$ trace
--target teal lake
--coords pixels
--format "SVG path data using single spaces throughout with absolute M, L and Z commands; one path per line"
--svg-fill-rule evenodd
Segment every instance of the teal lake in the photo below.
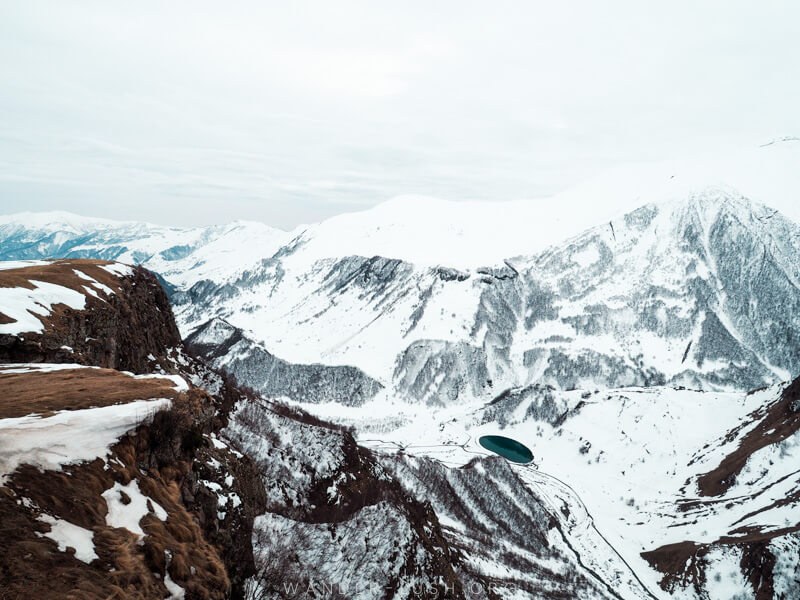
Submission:
M 527 447 L 513 439 L 502 436 L 483 436 L 478 439 L 481 446 L 488 450 L 497 454 L 513 462 L 523 464 L 530 463 L 533 459 L 533 454 Z

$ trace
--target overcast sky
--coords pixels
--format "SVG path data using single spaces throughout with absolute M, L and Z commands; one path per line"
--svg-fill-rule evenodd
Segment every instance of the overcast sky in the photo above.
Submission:
M 616 165 L 682 156 L 696 151 L 760 143 L 785 135 L 800 135 L 800 3 L 795 1 L 543 2 L 535 1 L 313 2 L 148 2 L 0 0 L 0 212 L 60 209 L 86 215 L 192 225 L 250 218 L 285 228 L 373 205 L 399 194 L 424 194 L 449 199 L 501 200 L 542 197 L 561 190 Z

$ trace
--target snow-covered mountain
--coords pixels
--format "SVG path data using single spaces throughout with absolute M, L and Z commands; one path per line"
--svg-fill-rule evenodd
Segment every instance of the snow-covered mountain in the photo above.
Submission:
M 763 182 L 743 168 L 729 171 L 728 178 L 761 195 L 751 198 L 728 186 L 700 186 L 696 165 L 664 180 L 632 173 L 638 200 L 657 200 L 579 232 L 578 226 L 597 216 L 594 208 L 589 217 L 569 212 L 571 204 L 591 193 L 605 202 L 619 186 L 630 196 L 633 184 L 623 178 L 606 178 L 544 203 L 459 204 L 410 197 L 285 233 L 253 222 L 189 229 L 81 218 L 64 214 L 20 215 L 0 218 L 0 258 L 93 257 L 140 263 L 158 274 L 170 293 L 181 332 L 198 340 L 214 331 L 214 360 L 261 390 L 305 401 L 304 392 L 257 378 L 267 356 L 297 367 L 292 373 L 316 371 L 348 394 L 355 386 L 362 390 L 350 403 L 382 393 L 433 405 L 475 398 L 490 400 L 508 389 L 540 383 L 560 388 L 671 385 L 710 390 L 746 390 L 787 380 L 800 372 L 800 240 L 798 224 L 769 207 L 772 180 L 781 182 L 780 204 L 793 189 L 790 179 L 798 145 L 787 142 L 760 149 L 749 161 L 758 163 Z M 365 385 L 343 383 L 340 369 L 345 368 Z M 332 396 L 313 391 L 320 401 Z M 221 355 L 222 341 L 231 354 Z
M 130 598 L 289 599 L 313 590 L 312 597 L 409 600 L 425 595 L 454 600 L 524 597 L 575 597 L 604 600 L 621 596 L 571 546 L 554 511 L 499 457 L 479 457 L 457 472 L 434 460 L 376 454 L 357 444 L 349 430 L 321 420 L 293 407 L 255 396 L 184 351 L 164 290 L 147 270 L 105 261 L 65 260 L 0 262 L 0 390 L 0 512 L 6 536 L 0 550 L 0 591 L 15 597 L 104 599 L 109 597 Z M 641 597 L 635 578 L 622 567 L 623 597 Z M 416 470 L 426 469 L 424 499 L 418 497 L 410 480 Z M 498 484 L 510 489 L 508 496 L 495 494 Z M 603 545 L 595 557 L 605 557 L 610 550 Z M 460 500 L 453 495 L 453 485 L 463 490 Z M 491 534 L 499 530 L 509 534 L 508 540 Z
M 790 140 L 763 148 L 733 169 L 707 170 L 707 165 L 673 165 L 675 174 L 617 173 L 543 203 L 459 204 L 409 197 L 285 233 L 254 223 L 188 229 L 103 221 L 59 214 L 0 217 L 0 258 L 97 257 L 140 263 L 157 273 L 168 292 L 182 336 L 195 353 L 270 399 L 285 399 L 316 416 L 299 419 L 246 403 L 233 412 L 225 435 L 275 483 L 272 511 L 254 523 L 257 557 L 268 588 L 288 549 L 268 543 L 283 538 L 312 578 L 325 579 L 343 565 L 376 581 L 409 569 L 417 580 L 430 584 L 432 574 L 463 587 L 477 581 L 478 597 L 685 598 L 689 600 L 796 597 L 799 573 L 800 485 L 796 463 L 800 361 L 800 227 L 790 199 L 800 197 L 797 144 Z M 514 465 L 492 458 L 475 440 L 499 431 L 525 443 L 534 454 L 534 465 Z M 364 531 L 389 530 L 407 564 L 400 565 L 382 537 L 370 561 Z M 317 416 L 351 429 L 374 456 L 359 448 L 342 431 L 315 422 Z M 363 486 L 377 491 L 363 504 Z
M 220 356 L 221 339 L 216 339 L 215 359 L 245 377 L 248 370 L 258 369 L 257 347 L 288 363 L 357 368 L 368 385 L 367 396 L 385 388 L 403 397 L 437 405 L 471 397 L 491 399 L 507 389 L 541 382 L 561 388 L 672 384 L 701 389 L 750 389 L 788 379 L 800 370 L 800 259 L 800 228 L 776 212 L 724 189 L 709 189 L 678 202 L 645 206 L 536 254 L 510 258 L 498 265 L 461 270 L 446 266 L 422 266 L 395 258 L 348 256 L 318 259 L 305 253 L 307 230 L 279 247 L 288 235 L 248 223 L 204 230 L 178 230 L 139 225 L 102 225 L 94 232 L 63 222 L 34 229 L 7 223 L 1 227 L 4 259 L 54 254 L 138 258 L 173 286 L 172 300 L 183 333 L 208 331 L 210 319 L 219 319 L 216 335 L 242 336 L 231 357 Z M 244 261 L 237 245 L 254 246 L 253 239 L 262 239 L 267 257 Z
M 502 265 L 459 270 L 445 266 L 427 267 L 391 258 L 350 256 L 307 262 L 302 241 L 295 241 L 253 268 L 221 284 L 206 280 L 172 297 L 184 332 L 209 330 L 209 317 L 224 321 L 228 337 L 236 330 L 248 332 L 229 359 L 216 355 L 220 365 L 233 360 L 244 377 L 258 346 L 293 364 L 353 365 L 397 396 L 431 404 L 445 404 L 471 398 L 490 400 L 508 389 L 540 383 L 563 389 L 631 386 L 671 385 L 710 390 L 746 390 L 786 380 L 800 371 L 800 228 L 776 212 L 723 189 L 709 189 L 678 202 L 646 206 L 531 256 L 510 258 Z

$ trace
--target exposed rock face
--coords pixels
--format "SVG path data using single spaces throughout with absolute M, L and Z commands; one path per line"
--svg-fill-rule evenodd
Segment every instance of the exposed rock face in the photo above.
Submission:
M 275 357 L 260 345 L 249 338 L 240 330 L 221 319 L 213 319 L 193 331 L 185 340 L 190 349 L 213 365 L 234 374 L 239 382 L 269 397 L 278 398 L 285 397 L 299 402 L 312 403 L 335 402 L 348 406 L 360 406 L 377 394 L 383 387 L 380 383 L 369 377 L 356 367 L 348 366 L 330 366 L 319 364 L 293 364 Z
M 202 364 L 194 364 L 195 378 L 200 371 L 207 380 L 214 381 L 215 394 L 200 393 L 212 400 L 213 405 L 206 413 L 210 421 L 202 425 L 196 421 L 181 435 L 179 445 L 173 442 L 172 451 L 178 456 L 189 451 L 190 468 L 180 485 L 181 499 L 186 508 L 195 515 L 209 542 L 215 547 L 226 570 L 231 584 L 229 597 L 236 599 L 245 598 L 248 581 L 256 572 L 253 541 L 253 525 L 255 520 L 266 508 L 265 484 L 254 461 L 248 456 L 242 454 L 218 438 L 219 431 L 227 422 L 230 408 L 238 403 L 251 401 L 249 396 L 225 377 L 206 369 Z M 148 434 L 152 438 L 154 434 L 152 427 Z M 166 429 L 170 431 L 171 427 L 168 422 Z M 202 430 L 202 438 L 197 435 Z M 165 463 L 170 462 L 168 455 Z
M 524 276 L 541 283 L 527 302 L 525 325 L 536 341 L 528 351 L 528 366 L 545 380 L 561 388 L 603 386 L 682 384 L 701 389 L 735 388 L 745 390 L 775 382 L 800 368 L 795 350 L 782 353 L 776 349 L 797 335 L 798 271 L 797 227 L 774 212 L 721 190 L 712 190 L 671 206 L 646 206 L 607 227 L 593 229 L 564 245 L 546 252 L 529 262 Z M 542 340 L 544 332 L 560 337 Z M 779 326 L 774 317 L 784 315 Z
M 0 334 L 0 362 L 73 362 L 141 373 L 150 372 L 159 360 L 164 364 L 168 352 L 182 344 L 167 296 L 153 275 L 141 267 L 132 268 L 122 267 L 118 276 L 101 268 L 111 263 L 82 260 L 64 260 L 46 266 L 0 270 L 0 287 L 20 286 L 31 280 L 48 282 L 79 290 L 86 295 L 85 307 L 80 310 L 62 306 L 44 319 L 44 330 L 40 333 Z M 106 290 L 95 288 L 75 272 L 93 279 L 104 286 Z M 87 288 L 95 293 L 86 293 Z
M 441 598 L 464 598 L 462 583 L 452 568 L 458 558 L 443 537 L 436 515 L 429 505 L 421 503 L 412 496 L 364 449 L 356 445 L 349 432 L 318 425 L 311 418 L 285 408 L 277 412 L 255 402 L 240 406 L 225 433 L 244 452 L 255 457 L 259 470 L 267 484 L 267 513 L 256 520 L 255 527 L 257 573 L 252 583 L 256 597 L 293 598 L 298 589 L 304 592 L 316 584 L 321 589 L 331 589 L 334 598 L 411 598 L 422 589 L 435 589 Z
M 411 398 L 431 404 L 446 404 L 457 402 L 459 398 L 465 396 L 469 398 L 483 396 L 485 389 L 492 389 L 492 381 L 486 366 L 487 358 L 482 348 L 463 343 L 451 343 L 438 340 L 418 340 L 409 346 L 398 358 L 394 378 L 397 386 L 406 391 Z

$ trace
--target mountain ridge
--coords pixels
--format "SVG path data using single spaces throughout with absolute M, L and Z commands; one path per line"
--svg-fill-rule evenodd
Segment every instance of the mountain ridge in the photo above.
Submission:
M 462 361 L 447 344 L 460 345 L 474 367 L 487 373 L 484 383 L 471 392 L 492 397 L 507 387 L 525 386 L 537 381 L 563 388 L 667 383 L 715 390 L 726 385 L 745 390 L 791 378 L 800 365 L 800 358 L 791 342 L 800 332 L 795 314 L 800 313 L 799 227 L 775 211 L 726 189 L 713 186 L 682 200 L 647 205 L 536 253 L 508 258 L 498 266 L 454 269 L 447 265 L 426 266 L 388 257 L 348 255 L 321 258 L 318 250 L 309 250 L 309 229 L 294 238 L 272 239 L 266 249 L 249 247 L 250 261 L 240 262 L 237 246 L 250 244 L 239 229 L 223 228 L 223 237 L 185 251 L 171 241 L 144 263 L 155 270 L 169 290 L 184 337 L 213 316 L 226 320 L 268 351 L 288 363 L 356 367 L 384 386 L 391 386 L 403 396 L 408 389 L 429 389 L 422 379 L 409 380 L 397 362 L 413 345 L 415 361 Z M 77 245 L 70 253 L 131 255 L 111 238 L 93 248 Z M 425 402 L 459 395 L 463 378 L 438 391 L 424 392 Z M 416 341 L 430 340 L 437 350 L 426 351 Z M 435 377 L 423 370 L 421 376 L 432 382 Z M 230 253 L 219 252 L 221 243 Z
M 249 226 L 220 229 L 221 237 L 161 238 L 160 245 L 101 236 L 58 244 L 79 252 L 147 258 L 146 263 L 166 266 L 160 277 L 173 283 L 170 308 L 162 299 L 150 303 L 174 312 L 182 338 L 212 363 L 262 395 L 226 401 L 227 426 L 210 441 L 251 457 L 265 481 L 267 513 L 252 520 L 254 587 L 279 594 L 280 581 L 306 582 L 291 561 L 305 565 L 308 577 L 323 581 L 341 575 L 340 566 L 375 581 L 390 580 L 390 597 L 408 597 L 402 572 L 429 586 L 444 580 L 451 597 L 461 599 L 473 583 L 486 598 L 524 596 L 717 599 L 733 596 L 778 598 L 795 590 L 797 475 L 792 465 L 798 444 L 797 385 L 783 384 L 800 372 L 800 226 L 727 186 L 705 186 L 678 200 L 648 204 L 537 251 L 461 267 L 348 252 L 364 240 L 336 247 L 330 228 L 316 244 L 314 228 L 254 245 Z M 514 466 L 490 457 L 476 440 L 499 430 L 529 445 L 535 463 Z M 210 486 L 193 481 L 210 526 L 236 508 L 232 490 L 218 474 Z M 87 294 L 84 306 L 102 306 L 104 288 L 117 289 L 98 272 L 70 273 L 69 285 Z M 31 284 L 0 293 L 27 301 L 50 290 L 32 276 Z M 226 383 L 198 365 L 187 377 L 213 391 Z M 58 320 L 64 313 L 57 294 L 37 299 Z M 38 245 L 35 229 L 26 251 L 42 253 L 59 245 Z M 371 531 L 390 531 L 369 554 Z M 51 264 L 36 260 L 25 267 L 32 273 Z M 184 572 L 171 571 L 173 580 L 189 585 Z M 16 305 L 9 318 L 30 318 Z M 170 363 L 184 373 L 181 353 Z
M 175 297 L 178 318 L 187 333 L 195 327 L 195 319 L 215 315 L 227 320 L 278 356 L 291 362 L 357 366 L 386 386 L 396 378 L 398 358 L 418 341 L 438 340 L 427 355 L 417 343 L 414 361 L 429 361 L 448 344 L 462 344 L 478 370 L 487 370 L 495 395 L 505 387 L 525 386 L 538 380 L 563 388 L 667 383 L 713 389 L 726 385 L 745 390 L 791 378 L 800 364 L 790 338 L 797 335 L 800 292 L 794 282 L 800 277 L 798 227 L 777 212 L 717 188 L 678 203 L 647 205 L 610 223 L 591 229 L 537 255 L 513 257 L 501 267 L 458 270 L 420 266 L 393 259 L 350 256 L 313 262 L 303 257 L 303 245 L 289 247 L 226 286 L 212 286 L 192 296 L 190 303 Z M 269 333 L 260 325 L 271 322 Z M 428 389 L 420 380 L 414 386 Z
M 593 178 L 547 198 L 485 202 L 462 202 L 419 196 L 405 196 L 389 199 L 366 210 L 344 213 L 318 223 L 299 225 L 288 231 L 268 228 L 289 239 L 309 235 L 328 238 L 319 248 L 316 259 L 351 253 L 366 256 L 380 255 L 429 266 L 439 264 L 456 268 L 477 267 L 482 263 L 499 264 L 504 258 L 544 251 L 548 245 L 557 244 L 585 230 L 633 211 L 643 204 L 680 200 L 711 186 L 726 188 L 763 203 L 773 205 L 796 222 L 800 222 L 800 208 L 796 201 L 800 194 L 800 178 L 797 167 L 800 156 L 800 143 L 789 135 L 785 140 L 761 147 L 736 147 L 723 154 L 711 153 L 658 163 L 625 165 L 605 171 Z M 32 219 L 31 213 L 26 217 L 0 215 L 0 230 L 11 218 L 23 222 Z M 162 229 L 185 230 L 212 229 L 223 225 L 201 227 L 149 226 Z M 441 244 L 420 244 L 433 233 L 438 233 Z M 41 258 L 45 256 L 28 255 L 12 258 Z M 115 222 L 106 219 L 98 219 L 106 224 Z M 55 248 L 50 248 L 49 256 L 54 256 Z M 269 254 L 262 248 L 261 257 Z

